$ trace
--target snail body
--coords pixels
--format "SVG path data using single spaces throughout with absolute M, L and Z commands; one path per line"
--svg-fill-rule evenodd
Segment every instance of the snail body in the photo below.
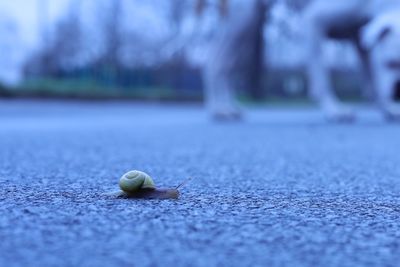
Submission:
M 176 189 L 171 189 L 157 188 L 155 189 L 145 189 L 138 191 L 134 193 L 129 193 L 122 191 L 119 196 L 122 197 L 128 198 L 147 199 L 178 199 L 179 197 L 179 191 Z
M 122 192 L 119 193 L 118 196 L 130 198 L 158 199 L 177 199 L 179 196 L 179 192 L 177 188 L 173 189 L 166 189 L 156 188 L 155 184 L 152 178 L 147 174 L 141 171 L 134 170 L 126 173 L 120 178 L 119 185 Z

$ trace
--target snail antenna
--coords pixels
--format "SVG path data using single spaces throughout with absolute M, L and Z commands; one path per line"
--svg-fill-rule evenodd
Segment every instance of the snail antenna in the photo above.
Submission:
M 180 188 L 186 184 L 194 178 L 192 177 L 190 177 L 188 178 L 178 185 L 175 189 L 179 189 Z

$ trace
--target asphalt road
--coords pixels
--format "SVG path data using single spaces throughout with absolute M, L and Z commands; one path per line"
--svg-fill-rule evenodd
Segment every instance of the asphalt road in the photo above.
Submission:
M 0 101 L 0 266 L 297 266 L 399 266 L 400 255 L 400 125 L 384 123 L 377 111 L 361 108 L 359 121 L 351 125 L 327 124 L 316 110 L 309 108 L 284 110 L 267 108 L 248 111 L 244 123 L 211 123 L 199 106 L 184 106 L 125 103 L 98 103 Z M 118 189 L 118 177 L 132 168 L 150 173 L 159 186 L 172 187 L 190 176 L 195 178 L 182 190 L 180 200 L 145 200 L 117 199 L 105 193 Z

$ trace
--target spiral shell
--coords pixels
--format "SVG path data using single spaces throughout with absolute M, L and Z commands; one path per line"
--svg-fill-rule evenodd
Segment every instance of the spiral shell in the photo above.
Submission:
M 122 190 L 127 193 L 133 193 L 138 191 L 142 189 L 155 189 L 155 185 L 151 177 L 147 174 L 143 172 L 135 170 L 126 173 L 120 178 L 119 185 L 121 189 Z

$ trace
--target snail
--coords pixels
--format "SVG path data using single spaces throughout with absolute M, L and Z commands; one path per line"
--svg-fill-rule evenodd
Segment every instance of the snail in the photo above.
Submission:
M 141 171 L 134 170 L 126 173 L 120 178 L 119 185 L 121 189 L 125 192 L 129 193 L 133 193 L 137 192 L 141 189 L 155 189 L 155 185 L 153 179 L 147 174 Z
M 134 170 L 126 173 L 120 178 L 119 182 L 119 186 L 122 191 L 117 193 L 117 196 L 132 198 L 158 199 L 176 199 L 179 197 L 179 193 L 178 189 L 186 183 L 189 179 L 185 181 L 175 188 L 157 188 L 153 180 L 149 175 L 144 172 L 136 170 Z

